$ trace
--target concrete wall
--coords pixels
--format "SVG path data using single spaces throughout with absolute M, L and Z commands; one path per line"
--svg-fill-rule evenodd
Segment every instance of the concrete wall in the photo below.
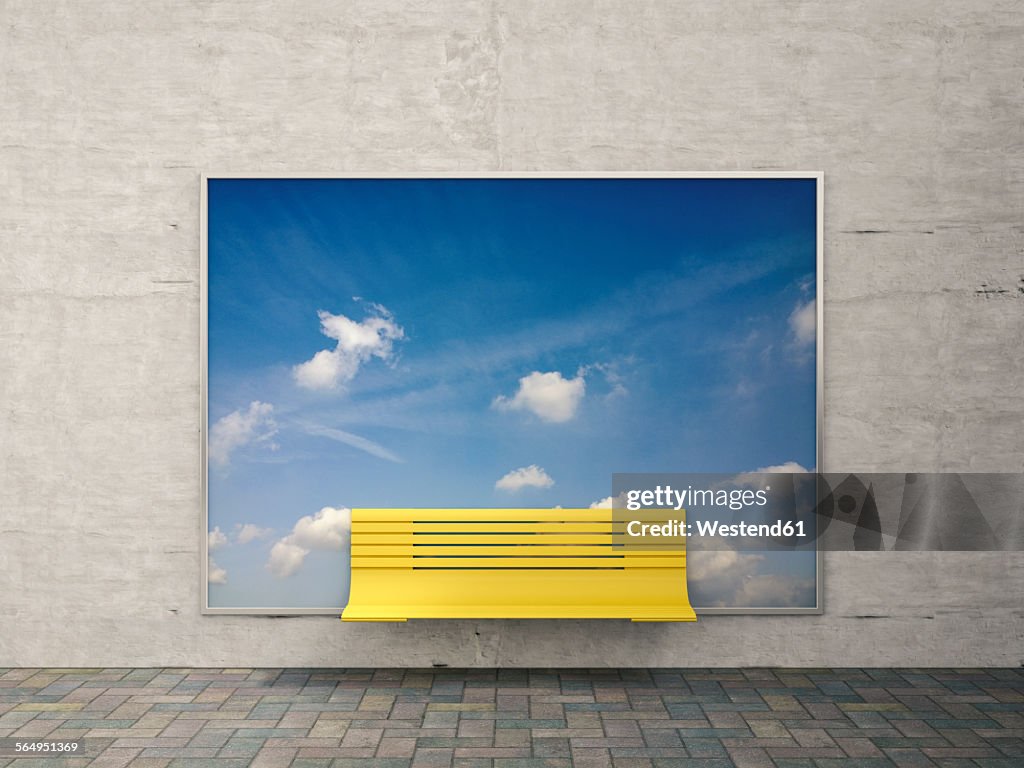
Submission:
M 826 465 L 827 470 L 1024 470 L 1024 47 L 1024 8 L 1017 0 L 784 2 L 396 2 L 124 2 L 2 0 L 0 15 L 0 665 L 747 665 L 1017 665 L 1024 662 L 1024 555 L 833 553 L 826 558 L 823 617 L 712 617 L 690 626 L 570 622 L 415 622 L 405 626 L 344 625 L 328 617 L 278 619 L 199 615 L 198 345 L 199 171 L 502 170 L 823 170 L 826 174 Z

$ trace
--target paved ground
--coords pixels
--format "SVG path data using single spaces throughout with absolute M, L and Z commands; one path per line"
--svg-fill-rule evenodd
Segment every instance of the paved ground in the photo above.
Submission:
M 0 760 L 0 766 L 153 766 L 231 768 L 235 766 L 365 768 L 458 768 L 598 768 L 743 767 L 812 768 L 911 766 L 1014 768 L 1024 767 L 1024 669 L 932 670 L 474 670 L 150 669 L 40 670 L 0 668 L 0 737 L 84 738 L 85 757 Z

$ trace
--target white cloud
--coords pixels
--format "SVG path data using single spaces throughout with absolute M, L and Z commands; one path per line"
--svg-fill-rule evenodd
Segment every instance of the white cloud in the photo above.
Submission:
M 572 419 L 585 393 L 585 380 L 582 371 L 574 379 L 564 379 L 560 372 L 543 372 L 535 371 L 519 379 L 519 389 L 513 397 L 498 396 L 493 402 L 493 407 L 502 410 L 527 410 L 546 422 L 561 423 Z
M 746 607 L 813 607 L 815 603 L 814 580 L 791 575 L 771 574 L 762 574 L 746 579 L 733 598 L 735 605 Z
M 806 473 L 812 471 L 793 461 L 789 461 L 778 465 L 772 465 L 756 469 L 754 474 L 765 473 Z
M 512 492 L 518 491 L 524 488 L 550 488 L 554 483 L 553 479 L 543 469 L 536 464 L 516 469 L 511 471 L 498 480 L 495 485 L 496 489 Z
M 744 486 L 752 486 L 761 484 L 765 481 L 764 474 L 780 474 L 807 473 L 813 471 L 804 467 L 800 464 L 794 461 L 788 461 L 781 464 L 762 467 L 751 472 L 747 472 L 736 475 L 733 482 L 737 485 Z
M 208 550 L 212 551 L 224 546 L 228 543 L 228 538 L 220 529 L 218 525 L 214 529 L 208 532 Z
M 344 551 L 350 538 L 351 524 L 351 514 L 349 509 L 343 508 L 324 507 L 313 516 L 304 516 L 298 520 L 290 533 L 275 543 L 271 550 L 266 567 L 274 575 L 280 578 L 291 576 L 300 569 L 307 555 L 313 550 Z
M 720 577 L 731 570 L 735 570 L 741 564 L 740 555 L 733 549 L 726 548 L 720 549 L 701 549 L 692 547 L 688 553 L 687 570 L 687 578 L 691 581 L 702 581 Z M 744 576 L 754 563 L 763 558 L 755 555 L 744 562 Z
M 702 605 L 719 607 L 743 605 L 737 601 L 746 583 L 755 577 L 756 572 L 764 557 L 760 555 L 745 553 L 741 554 L 730 548 L 703 549 L 699 537 L 689 542 L 686 565 L 689 596 L 692 602 Z M 726 547 L 724 543 L 716 543 L 717 546 Z
M 209 460 L 215 464 L 223 466 L 228 464 L 232 452 L 250 443 L 269 441 L 277 432 L 277 426 L 272 416 L 273 408 L 272 404 L 253 401 L 245 411 L 237 410 L 219 419 L 210 430 L 209 443 Z
M 309 551 L 290 542 L 287 537 L 275 543 L 272 549 L 266 566 L 275 577 L 284 578 L 292 575 L 298 571 Z
M 351 526 L 350 522 L 351 518 L 350 510 L 346 508 L 323 507 L 315 516 L 303 516 L 295 525 L 291 536 L 295 543 L 308 549 L 325 550 L 334 550 L 342 548 L 345 544 L 350 533 Z
M 590 504 L 589 509 L 612 509 L 617 508 L 625 510 L 627 506 L 627 496 L 624 491 L 616 497 L 612 496 L 605 497 Z
M 240 544 L 247 544 L 255 540 L 266 538 L 273 533 L 273 528 L 262 528 L 254 524 L 246 523 L 245 525 L 235 525 L 236 541 Z
M 700 537 L 689 539 L 687 555 L 687 569 L 688 595 L 693 604 L 709 607 L 812 607 L 815 603 L 815 589 L 814 580 L 803 575 L 770 573 L 762 572 L 768 565 L 765 556 L 758 554 L 740 553 L 720 542 L 715 542 L 716 549 L 702 549 Z
M 764 482 L 764 474 L 780 474 L 807 473 L 811 471 L 794 461 L 788 461 L 781 464 L 762 467 L 752 471 L 741 473 L 735 476 L 734 483 L 738 485 L 750 485 Z
M 216 564 L 211 557 L 208 561 L 208 583 L 213 584 L 225 584 L 227 581 L 227 574 L 225 570 Z
M 815 342 L 817 325 L 815 299 L 811 300 L 804 304 L 798 304 L 789 317 L 789 324 L 795 340 L 798 345 L 807 346 Z
M 322 334 L 338 342 L 333 349 L 320 350 L 309 360 L 293 367 L 293 377 L 299 386 L 314 390 L 334 390 L 351 381 L 355 376 L 361 365 L 375 357 L 385 361 L 392 359 L 394 342 L 404 338 L 404 330 L 397 324 L 389 311 L 381 305 L 371 304 L 372 314 L 361 322 L 357 322 L 343 315 L 335 315 L 323 310 L 318 311 Z

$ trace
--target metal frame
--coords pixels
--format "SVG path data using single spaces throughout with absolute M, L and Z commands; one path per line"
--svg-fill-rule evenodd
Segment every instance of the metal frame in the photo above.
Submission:
M 824 172 L 785 171 L 747 172 L 551 172 L 409 172 L 387 173 L 374 172 L 298 173 L 202 173 L 200 201 L 200 465 L 202 511 L 201 522 L 200 613 L 206 615 L 260 615 L 264 616 L 339 615 L 342 608 L 222 608 L 209 606 L 208 561 L 208 464 L 207 459 L 208 411 L 208 181 L 216 179 L 442 179 L 506 178 L 559 179 L 571 178 L 612 179 L 646 178 L 659 179 L 815 179 L 816 185 L 816 472 L 824 471 L 823 433 L 824 413 L 823 230 Z M 823 614 L 823 551 L 819 548 L 816 553 L 816 606 L 811 608 L 696 608 L 698 615 Z

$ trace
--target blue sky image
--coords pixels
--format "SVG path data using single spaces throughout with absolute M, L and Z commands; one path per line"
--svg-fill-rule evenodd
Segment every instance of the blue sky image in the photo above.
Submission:
M 348 510 L 354 507 L 586 507 L 608 498 L 616 472 L 745 472 L 777 466 L 815 467 L 815 181 L 810 179 L 215 179 L 208 181 L 209 602 L 212 607 L 343 607 L 348 589 Z M 694 605 L 814 605 L 814 553 L 753 556 L 718 550 L 690 563 L 690 597 Z

